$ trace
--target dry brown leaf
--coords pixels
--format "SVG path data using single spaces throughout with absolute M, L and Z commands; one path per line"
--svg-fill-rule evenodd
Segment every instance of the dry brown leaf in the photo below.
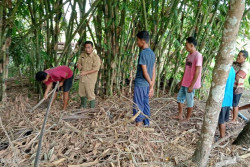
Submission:
M 95 161 L 81 164 L 77 165 L 68 165 L 68 167 L 88 167 L 98 164 L 99 162 L 100 161 L 96 160 Z
M 62 158 L 58 160 L 51 163 L 51 164 L 56 166 L 60 164 L 61 163 L 66 160 L 66 158 Z

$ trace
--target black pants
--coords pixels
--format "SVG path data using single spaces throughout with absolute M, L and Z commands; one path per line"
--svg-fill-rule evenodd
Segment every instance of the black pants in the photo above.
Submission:
M 65 80 L 63 84 L 64 85 L 58 88 L 60 89 L 57 89 L 57 92 L 63 90 L 63 92 L 68 92 L 72 86 L 73 78 L 73 74 L 72 77 Z M 53 83 L 53 89 L 56 85 L 56 82 Z

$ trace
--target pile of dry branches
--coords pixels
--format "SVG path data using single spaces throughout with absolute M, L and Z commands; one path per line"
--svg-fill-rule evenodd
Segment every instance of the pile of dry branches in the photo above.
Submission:
M 119 166 L 123 167 L 130 166 L 174 166 L 181 163 L 184 166 L 190 166 L 190 160 L 198 140 L 200 130 L 202 123 L 204 103 L 196 102 L 197 106 L 190 122 L 186 124 L 181 124 L 177 121 L 170 118 L 177 112 L 177 106 L 175 100 L 171 98 L 154 99 L 150 102 L 152 111 L 150 128 L 139 128 L 135 127 L 132 112 L 132 103 L 125 97 L 118 98 L 116 97 L 105 100 L 98 99 L 98 107 L 95 109 L 75 109 L 79 105 L 76 100 L 70 100 L 69 110 L 65 111 L 60 111 L 61 101 L 59 100 L 53 105 L 46 126 L 46 131 L 44 135 L 41 155 L 40 160 L 40 166 L 67 166 L 71 167 L 96 166 Z M 8 99 L 1 113 L 0 142 L 0 161 L 3 166 L 30 166 L 34 163 L 34 159 L 37 151 L 39 135 L 47 105 L 47 101 L 31 113 L 27 111 L 37 103 L 27 98 L 27 94 L 13 92 L 9 94 Z M 212 152 L 209 166 L 213 166 L 221 162 L 225 158 L 233 158 L 247 153 L 247 148 L 231 145 L 231 139 L 226 144 L 217 146 Z M 249 157 L 236 162 L 243 166 L 249 163 Z M 235 127 L 229 127 L 228 132 L 243 126 L 240 124 Z M 72 99 L 77 99 L 77 95 L 73 95 Z

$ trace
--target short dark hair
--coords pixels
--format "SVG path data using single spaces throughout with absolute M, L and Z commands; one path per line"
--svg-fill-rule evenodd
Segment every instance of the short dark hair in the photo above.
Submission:
M 242 55 L 246 58 L 244 59 L 248 58 L 248 52 L 246 50 L 242 50 L 239 52 L 244 54 Z
M 189 43 L 194 45 L 195 47 L 197 44 L 197 40 L 193 37 L 189 37 L 185 39 L 187 40 L 186 41 Z
M 141 31 L 137 33 L 137 38 L 141 39 L 145 41 L 147 44 L 149 42 L 150 38 L 148 31 Z
M 47 75 L 47 73 L 43 71 L 40 71 L 36 73 L 36 80 L 38 81 L 42 81 L 46 79 Z
M 84 42 L 84 46 L 87 44 L 91 44 L 92 48 L 93 46 L 93 42 L 91 41 L 86 41 Z

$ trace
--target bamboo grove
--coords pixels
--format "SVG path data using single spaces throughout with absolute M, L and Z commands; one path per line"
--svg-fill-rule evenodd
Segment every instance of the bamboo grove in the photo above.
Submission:
M 132 82 L 135 75 L 138 55 L 139 51 L 136 45 L 136 33 L 141 30 L 148 30 L 151 35 L 151 39 L 150 46 L 156 54 L 157 63 L 156 92 L 157 96 L 168 91 L 169 95 L 173 94 L 176 84 L 180 79 L 183 72 L 185 58 L 187 54 L 184 45 L 186 37 L 193 36 L 197 38 L 198 42 L 198 50 L 204 55 L 203 74 L 202 78 L 204 85 L 198 94 L 200 98 L 208 94 L 210 80 L 215 56 L 218 51 L 224 23 L 228 7 L 228 0 L 223 1 L 217 0 L 100 0 L 17 0 L 0 0 L 0 42 L 1 46 L 0 55 L 0 99 L 4 99 L 5 95 L 6 83 L 8 79 L 8 65 L 13 63 L 16 68 L 16 75 L 25 76 L 29 78 L 30 86 L 29 90 L 41 92 L 41 85 L 35 82 L 34 78 L 35 72 L 59 65 L 68 65 L 77 72 L 73 65 L 76 61 L 82 49 L 81 45 L 85 40 L 93 40 L 97 54 L 101 57 L 102 65 L 98 78 L 96 90 L 100 96 L 108 95 L 106 96 L 118 95 L 126 93 L 131 93 Z M 239 34 L 242 39 L 249 39 L 249 27 L 248 23 L 250 17 L 249 10 L 245 10 Z M 246 7 L 249 7 L 250 1 L 246 1 Z M 90 3 L 88 11 L 86 5 Z M 60 44 L 64 45 L 60 51 Z

